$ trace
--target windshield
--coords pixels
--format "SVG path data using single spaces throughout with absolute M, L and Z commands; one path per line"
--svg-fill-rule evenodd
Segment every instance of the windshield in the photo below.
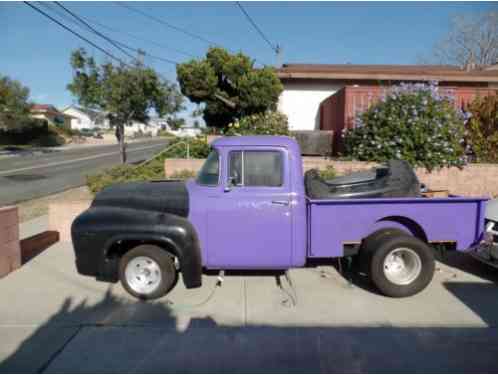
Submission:
M 208 185 L 213 186 L 218 185 L 219 177 L 219 156 L 217 150 L 213 149 L 208 156 L 203 166 L 199 172 L 196 180 L 198 184 L 203 185 Z

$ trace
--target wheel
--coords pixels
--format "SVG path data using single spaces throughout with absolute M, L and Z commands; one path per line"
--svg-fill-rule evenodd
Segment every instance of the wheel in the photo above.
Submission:
M 431 281 L 434 273 L 435 263 L 433 252 L 429 246 L 417 238 L 404 234 L 385 237 L 376 250 L 372 255 L 369 267 L 370 271 L 370 277 L 375 286 L 384 294 L 391 297 L 406 297 L 416 294 L 424 289 Z
M 385 239 L 390 237 L 397 236 L 409 235 L 408 232 L 402 230 L 397 228 L 383 228 L 371 234 L 363 240 L 360 251 L 359 255 L 357 258 L 357 269 L 364 273 L 369 273 L 369 265 L 370 265 L 373 253 L 377 250 L 379 246 Z
M 165 295 L 175 286 L 177 279 L 177 273 L 174 262 L 174 258 L 163 249 L 154 245 L 140 245 L 127 252 L 121 259 L 119 265 L 119 275 L 121 283 L 127 292 L 137 298 L 145 300 L 150 300 L 159 298 Z

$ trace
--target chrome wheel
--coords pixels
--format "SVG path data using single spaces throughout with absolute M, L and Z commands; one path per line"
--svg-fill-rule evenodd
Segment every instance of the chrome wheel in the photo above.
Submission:
M 161 283 L 162 278 L 160 266 L 158 264 L 154 259 L 144 256 L 139 256 L 130 260 L 126 266 L 125 273 L 126 282 L 133 291 L 139 294 L 149 294 L 155 291 Z
M 422 262 L 420 256 L 414 251 L 408 248 L 396 248 L 386 255 L 383 265 L 384 276 L 392 283 L 398 285 L 408 285 L 418 278 L 422 269 Z

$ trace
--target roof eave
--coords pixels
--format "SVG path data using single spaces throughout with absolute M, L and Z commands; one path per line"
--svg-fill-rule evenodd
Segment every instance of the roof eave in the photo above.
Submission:
M 279 78 L 284 79 L 318 79 L 341 80 L 358 80 L 407 81 L 428 81 L 451 82 L 481 82 L 486 83 L 490 82 L 494 83 L 498 83 L 498 77 L 480 76 L 436 75 L 438 74 L 426 75 L 392 74 L 372 73 L 337 73 L 315 72 L 280 72 L 277 73 Z

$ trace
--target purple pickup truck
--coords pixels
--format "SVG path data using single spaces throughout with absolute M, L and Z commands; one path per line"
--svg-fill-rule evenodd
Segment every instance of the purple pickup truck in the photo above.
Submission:
M 108 282 L 120 282 L 129 293 L 140 299 L 154 299 L 165 295 L 174 287 L 180 273 L 186 288 L 201 287 L 203 270 L 287 270 L 291 268 L 313 266 L 340 257 L 352 257 L 380 291 L 387 296 L 406 297 L 423 290 L 433 277 L 435 263 L 432 245 L 437 244 L 455 250 L 465 251 L 478 245 L 483 237 L 486 198 L 428 198 L 421 196 L 419 181 L 406 163 L 394 161 L 387 166 L 326 181 L 313 171 L 303 174 L 303 162 L 298 144 L 292 138 L 270 136 L 222 137 L 212 143 L 212 150 L 196 179 L 185 182 L 175 181 L 140 182 L 114 185 L 97 194 L 90 208 L 77 217 L 72 226 L 72 235 L 78 272 Z

